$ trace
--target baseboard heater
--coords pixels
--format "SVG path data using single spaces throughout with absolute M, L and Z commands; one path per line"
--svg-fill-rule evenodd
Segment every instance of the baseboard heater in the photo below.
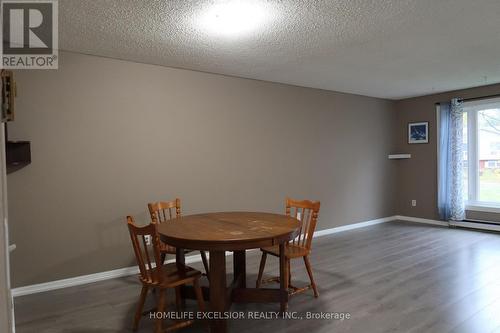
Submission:
M 491 221 L 468 220 L 462 220 L 464 221 L 450 221 L 449 224 L 451 226 L 458 227 L 475 229 L 482 230 L 486 230 L 491 231 L 500 232 L 500 223 Z

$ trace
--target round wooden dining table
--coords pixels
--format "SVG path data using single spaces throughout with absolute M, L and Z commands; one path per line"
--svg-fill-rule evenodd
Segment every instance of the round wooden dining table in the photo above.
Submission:
M 219 212 L 184 216 L 176 219 L 171 223 L 163 223 L 158 226 L 158 231 L 163 242 L 176 247 L 176 262 L 180 265 L 185 265 L 185 249 L 209 251 L 209 288 L 204 290 L 205 297 L 209 300 L 209 309 L 212 314 L 222 314 L 228 311 L 232 302 L 279 302 L 281 312 L 287 311 L 288 299 L 288 275 L 285 257 L 285 244 L 297 236 L 300 226 L 300 221 L 289 216 L 277 214 L 256 212 Z M 280 289 L 258 288 L 246 288 L 246 250 L 251 249 L 272 246 L 279 245 L 280 253 Z M 233 251 L 233 282 L 227 287 L 225 251 Z M 210 320 L 211 332 L 227 332 L 227 322 L 223 319 Z M 185 287 L 183 294 L 187 297 L 193 296 L 189 288 Z

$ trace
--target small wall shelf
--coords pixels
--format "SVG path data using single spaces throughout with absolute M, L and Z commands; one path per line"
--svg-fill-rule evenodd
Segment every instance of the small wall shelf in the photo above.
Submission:
M 30 141 L 6 141 L 6 158 L 7 174 L 14 172 L 30 164 L 31 160 Z
M 6 164 L 7 174 L 14 172 L 30 164 L 31 162 L 31 154 L 30 141 L 10 141 L 8 138 L 8 127 L 6 122 L 5 127 L 5 144 Z
M 411 158 L 411 154 L 392 154 L 388 155 L 388 158 L 391 159 L 398 159 L 396 160 L 403 159 L 409 159 Z

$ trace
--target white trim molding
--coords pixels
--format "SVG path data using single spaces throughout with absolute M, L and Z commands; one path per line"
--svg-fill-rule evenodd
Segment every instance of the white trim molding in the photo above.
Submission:
M 138 266 L 133 266 L 102 272 L 70 278 L 16 288 L 12 290 L 12 296 L 16 297 L 64 288 L 76 286 L 105 280 L 139 274 Z M 317 231 L 315 231 L 314 238 L 366 227 L 379 224 L 398 220 L 446 227 L 451 226 L 487 230 L 500 231 L 500 225 L 494 225 L 481 223 L 465 222 L 449 222 L 437 220 L 397 215 L 366 221 Z M 186 263 L 190 263 L 201 262 L 201 254 L 186 256 Z M 171 259 L 166 261 L 169 263 L 174 262 L 176 259 Z M 226 252 L 226 257 L 233 254 L 230 252 Z
M 393 221 L 397 219 L 396 216 L 389 216 L 391 217 L 380 218 L 378 219 L 361 222 L 332 228 L 316 231 L 313 236 L 314 238 L 332 234 L 346 231 L 365 227 L 382 223 Z
M 95 282 L 138 274 L 139 272 L 137 265 L 108 271 L 85 275 L 43 283 L 25 286 L 12 289 L 12 296 L 16 297 L 64 288 L 76 286 Z M 396 220 L 396 216 L 392 216 L 374 220 L 366 221 L 343 226 L 322 230 L 315 232 L 314 237 L 319 237 L 345 231 L 361 228 L 390 221 Z M 187 264 L 201 261 L 201 254 L 188 256 L 186 258 L 186 262 Z M 167 260 L 167 263 L 174 262 L 176 259 Z M 226 252 L 227 256 L 233 254 L 230 252 Z
M 138 266 L 133 266 L 102 272 L 42 283 L 12 289 L 12 296 L 16 297 L 64 288 L 76 286 L 105 280 L 139 274 Z M 316 231 L 314 234 L 314 238 L 375 225 L 398 220 L 442 226 L 450 226 L 448 222 L 436 220 L 413 217 L 396 215 L 367 221 Z M 201 254 L 186 256 L 186 264 L 201 262 Z M 171 259 L 166 261 L 169 263 L 174 262 L 176 259 Z M 226 257 L 233 254 L 230 252 L 226 252 Z M 477 230 L 481 228 L 472 223 Z M 500 230 L 500 225 L 497 229 Z
M 449 223 L 446 221 L 437 220 L 414 217 L 396 215 L 394 220 L 398 220 L 412 222 L 428 224 L 442 226 L 449 226 Z
M 12 289 L 12 296 L 16 297 L 48 291 L 70 287 L 116 278 L 124 277 L 132 275 L 138 274 L 139 270 L 137 266 L 133 266 L 107 271 L 85 275 L 43 283 L 25 286 Z M 201 254 L 191 255 L 186 257 L 186 263 L 188 264 L 201 261 Z M 165 262 L 170 263 L 175 262 L 175 259 L 170 259 Z
M 139 272 L 138 267 L 129 267 L 108 271 L 85 275 L 43 283 L 30 285 L 12 289 L 12 296 L 17 297 L 48 291 L 70 287 L 116 278 L 136 274 Z

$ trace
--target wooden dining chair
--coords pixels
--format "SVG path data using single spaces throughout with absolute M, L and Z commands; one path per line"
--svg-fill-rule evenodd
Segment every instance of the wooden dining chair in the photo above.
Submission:
M 148 207 L 152 222 L 152 223 L 156 223 L 175 222 L 175 219 L 181 216 L 181 202 L 179 198 L 174 199 L 176 200 L 168 201 L 163 201 L 152 203 L 148 203 Z M 176 254 L 176 248 L 160 241 L 160 249 L 162 261 L 164 261 L 167 254 Z M 205 251 L 200 251 L 201 256 L 207 278 L 209 278 L 209 269 L 207 257 Z M 191 250 L 186 249 L 185 252 L 191 252 Z
M 142 283 L 142 289 L 133 322 L 133 330 L 136 331 L 143 313 L 144 304 L 149 290 L 156 290 L 159 295 L 157 305 L 156 313 L 161 314 L 165 311 L 166 303 L 166 292 L 168 288 L 174 288 L 179 292 L 181 286 L 187 284 L 192 284 L 196 295 L 199 311 L 205 311 L 205 307 L 199 280 L 201 276 L 200 272 L 188 266 L 172 263 L 164 265 L 161 259 L 160 244 L 160 240 L 157 231 L 157 225 L 151 223 L 147 226 L 141 227 L 136 226 L 132 217 L 127 215 L 127 223 L 133 247 L 140 273 L 139 278 Z M 193 319 L 184 321 L 178 321 L 165 329 L 172 330 L 184 327 L 194 323 Z M 156 317 L 155 330 L 156 333 L 163 332 L 163 317 L 160 315 Z M 147 238 L 151 240 L 149 245 Z
M 286 215 L 294 217 L 301 221 L 301 228 L 298 236 L 290 242 L 286 244 L 285 251 L 286 264 L 288 273 L 288 278 L 289 294 L 291 295 L 302 292 L 312 288 L 314 292 L 315 297 L 319 296 L 316 284 L 314 280 L 311 265 L 309 259 L 309 255 L 311 252 L 311 244 L 317 221 L 321 202 L 308 200 L 298 201 L 288 198 L 286 200 Z M 296 287 L 291 284 L 291 276 L 290 265 L 291 259 L 303 258 L 306 269 L 310 279 L 310 283 L 308 286 L 301 288 Z M 276 244 L 276 246 L 261 248 L 262 254 L 256 286 L 258 289 L 262 283 L 273 282 L 279 282 L 279 277 L 274 277 L 263 281 L 262 277 L 265 266 L 266 260 L 268 254 L 279 257 L 279 248 Z

